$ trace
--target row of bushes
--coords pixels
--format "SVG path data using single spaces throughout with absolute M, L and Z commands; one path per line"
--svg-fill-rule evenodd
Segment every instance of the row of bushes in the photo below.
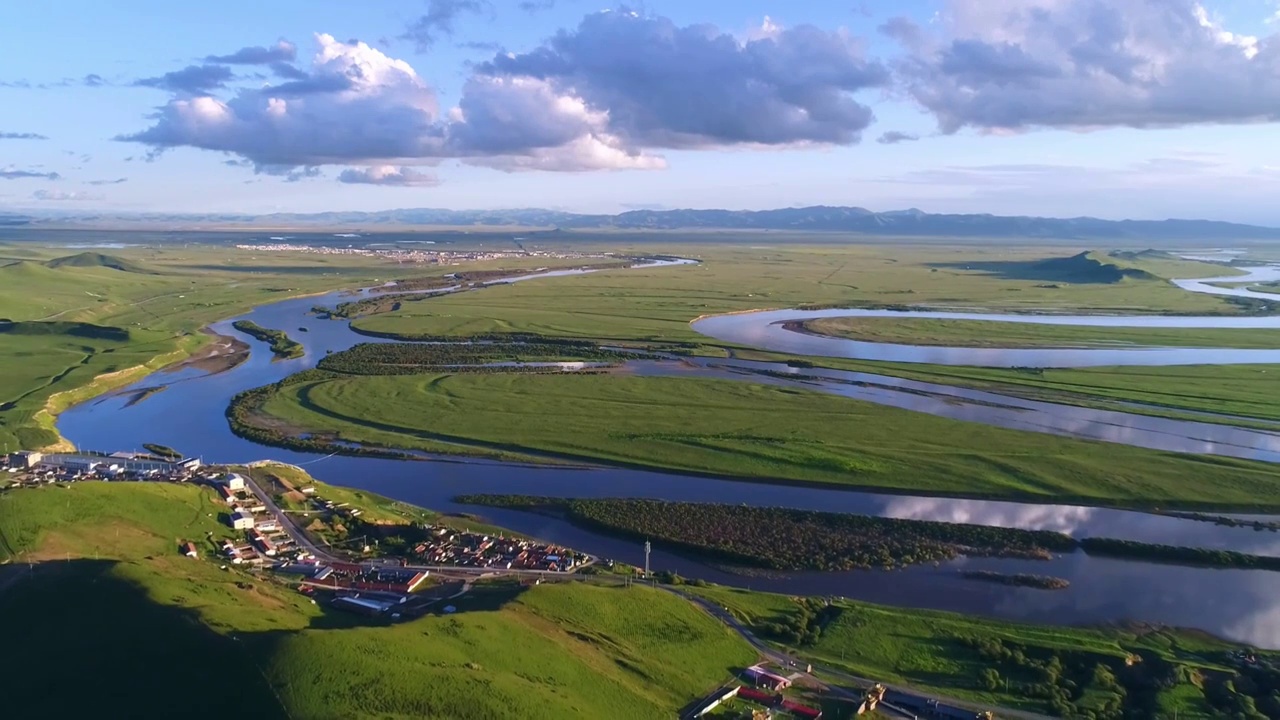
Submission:
M 846 570 L 860 568 L 889 568 L 947 560 L 962 554 L 994 556 L 1047 557 L 1053 552 L 1074 550 L 1074 539 L 1059 533 L 983 526 L 739 505 L 687 503 L 640 499 L 560 499 L 507 495 L 473 495 L 456 498 L 462 503 L 556 512 L 581 525 L 632 538 L 654 540 L 727 563 L 781 570 Z
M 569 499 L 516 495 L 466 495 L 456 498 L 461 503 L 556 513 L 579 525 L 627 538 L 659 540 L 668 546 L 723 562 L 779 570 L 845 570 L 861 568 L 892 568 L 952 559 L 960 555 L 1049 559 L 1053 553 L 1068 553 L 1081 550 L 1092 555 L 1210 567 L 1280 570 L 1280 558 L 1222 550 L 1170 546 L 1104 538 L 1075 539 L 1063 533 L 921 520 L 910 520 L 772 507 L 678 502 L 643 499 Z M 1061 579 L 1030 575 L 1001 577 L 1003 582 L 1053 588 L 1066 586 Z
M 325 357 L 317 364 L 319 368 L 337 373 L 361 375 L 393 375 L 416 374 L 436 369 L 506 362 L 547 362 L 570 361 L 619 362 L 640 357 L 640 354 L 603 349 L 589 342 L 540 340 L 509 343 L 482 341 L 413 343 L 363 343 Z

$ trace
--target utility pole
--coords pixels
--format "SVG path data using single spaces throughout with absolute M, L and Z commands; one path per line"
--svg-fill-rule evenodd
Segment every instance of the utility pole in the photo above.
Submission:
M 644 570 L 644 576 L 647 580 L 650 576 L 650 561 L 651 545 L 650 541 L 646 540 L 644 546 L 645 557 Z

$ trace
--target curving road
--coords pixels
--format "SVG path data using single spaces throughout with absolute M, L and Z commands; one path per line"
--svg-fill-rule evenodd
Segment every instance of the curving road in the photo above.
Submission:
M 1051 716 L 996 706 L 988 705 L 920 691 L 912 688 L 887 683 L 883 681 L 856 676 L 835 668 L 805 660 L 783 653 L 767 642 L 760 639 L 748 628 L 724 608 L 704 599 L 672 587 L 659 585 L 656 587 L 683 598 L 699 607 L 737 633 L 765 658 L 783 667 L 791 668 L 800 674 L 823 683 L 815 674 L 864 690 L 878 683 L 889 689 L 924 699 L 975 710 L 975 713 L 990 711 L 1003 718 L 1016 718 L 1020 720 L 1052 720 Z M 848 698 L 861 700 L 863 694 L 832 688 Z M 799 669 L 807 665 L 811 666 L 814 672 L 810 673 Z

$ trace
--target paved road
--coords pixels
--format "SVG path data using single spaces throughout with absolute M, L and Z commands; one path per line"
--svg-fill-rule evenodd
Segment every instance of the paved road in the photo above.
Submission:
M 960 700 L 950 697 L 922 692 L 915 689 L 895 685 L 872 679 L 855 676 L 843 671 L 816 663 L 812 663 L 813 670 L 825 677 L 862 689 L 868 688 L 879 683 L 890 689 L 947 704 L 982 711 L 991 711 L 1001 718 L 1015 718 L 1019 720 L 1053 720 L 1051 716 Z M 753 632 L 722 607 L 702 598 L 688 594 L 674 588 L 658 586 L 695 604 L 739 634 L 763 656 L 775 663 L 798 671 L 805 675 L 803 669 L 808 662 L 783 653 L 768 643 L 755 636 Z M 845 691 L 844 696 L 861 699 L 862 694 Z
M 316 545 L 310 538 L 275 502 L 272 496 L 261 488 L 254 479 L 246 473 L 242 475 L 246 485 L 257 497 L 260 503 L 266 507 L 270 513 L 277 517 L 282 527 L 298 546 L 319 559 L 329 562 L 344 562 Z

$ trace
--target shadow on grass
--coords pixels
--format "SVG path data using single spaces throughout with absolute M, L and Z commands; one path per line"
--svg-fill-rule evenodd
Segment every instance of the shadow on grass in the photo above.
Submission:
M 227 712 L 221 690 L 233 684 L 236 707 L 251 708 L 255 717 L 288 717 L 258 669 L 247 643 L 207 628 L 195 611 L 153 602 L 141 587 L 112 573 L 115 562 L 78 560 L 38 564 L 0 596 L 0 634 L 8 651 L 0 654 L 0 675 L 5 678 L 4 704 L 6 717 L 45 717 L 222 718 Z
M 987 275 L 1007 280 L 1034 280 L 1089 284 L 1110 284 L 1119 282 L 1127 277 L 1148 278 L 1153 277 L 1144 271 L 1133 269 L 1123 269 L 1115 265 L 1101 262 L 1083 253 L 1074 256 L 1049 258 L 1027 261 L 980 261 L 933 263 L 926 265 L 931 268 L 981 272 Z

